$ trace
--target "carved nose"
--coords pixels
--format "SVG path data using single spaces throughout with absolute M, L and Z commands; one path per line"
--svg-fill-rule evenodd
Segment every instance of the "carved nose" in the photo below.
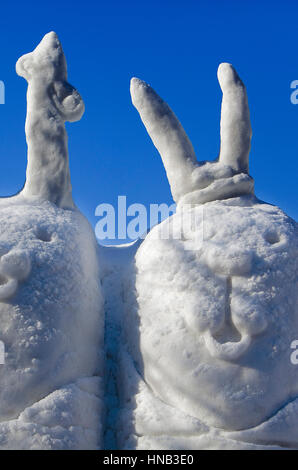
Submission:
M 5 300 L 11 297 L 16 291 L 18 287 L 18 282 L 24 280 L 29 276 L 31 269 L 31 264 L 29 255 L 26 251 L 18 250 L 13 250 L 3 256 L 0 261 L 0 301 Z
M 207 243 L 204 250 L 203 258 L 205 263 L 213 273 L 222 276 L 226 279 L 226 290 L 225 303 L 222 310 L 222 321 L 220 325 L 218 322 L 218 328 L 210 328 L 205 331 L 204 335 L 206 346 L 212 356 L 224 360 L 229 361 L 237 359 L 245 353 L 250 346 L 251 342 L 253 336 L 258 334 L 265 330 L 267 326 L 267 321 L 261 306 L 246 297 L 237 287 L 237 282 L 244 282 L 243 277 L 248 275 L 252 272 L 253 252 L 244 248 L 238 249 Z

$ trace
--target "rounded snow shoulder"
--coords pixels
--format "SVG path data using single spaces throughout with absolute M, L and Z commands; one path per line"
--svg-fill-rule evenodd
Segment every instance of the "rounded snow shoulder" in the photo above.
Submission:
M 135 260 L 135 297 L 128 306 L 127 331 L 129 345 L 139 371 L 156 395 L 165 402 L 212 426 L 228 430 L 246 429 L 264 422 L 292 399 L 298 396 L 298 378 L 296 369 L 291 363 L 291 342 L 298 337 L 298 225 L 278 208 L 261 202 L 251 195 L 224 201 L 216 201 L 195 207 L 181 207 L 176 214 L 151 230 L 137 252 Z

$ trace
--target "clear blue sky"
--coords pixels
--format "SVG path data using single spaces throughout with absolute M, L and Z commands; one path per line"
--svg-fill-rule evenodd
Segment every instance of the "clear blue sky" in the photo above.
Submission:
M 26 150 L 24 130 L 26 82 L 15 74 L 15 63 L 19 56 L 32 50 L 47 31 L 54 30 L 59 36 L 67 58 L 70 82 L 79 90 L 86 104 L 86 113 L 80 122 L 68 125 L 71 173 L 75 201 L 95 226 L 97 219 L 94 215 L 95 207 L 102 202 L 116 204 L 118 195 L 127 195 L 128 203 L 171 203 L 171 195 L 161 160 L 130 101 L 129 80 L 134 75 L 149 82 L 175 111 L 192 141 L 199 159 L 214 159 L 219 151 L 219 124 L 221 95 L 216 76 L 217 67 L 220 62 L 231 62 L 247 86 L 253 131 L 251 158 L 251 174 L 255 177 L 257 195 L 262 199 L 278 205 L 294 218 L 298 219 L 297 195 L 298 151 L 298 106 L 290 103 L 290 83 L 298 77 L 298 1 L 221 0 L 97 1 L 25 1 L 2 2 L 0 18 L 1 58 L 0 79 L 6 84 L 6 104 L 0 106 L 1 133 L 0 146 L 1 163 L 0 180 L 0 194 L 4 196 L 17 192 L 24 183 L 26 163 Z

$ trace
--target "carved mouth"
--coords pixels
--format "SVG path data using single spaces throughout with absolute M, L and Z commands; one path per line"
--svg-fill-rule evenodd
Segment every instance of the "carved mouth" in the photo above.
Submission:
M 239 341 L 235 342 L 230 341 L 225 343 L 219 343 L 212 335 L 208 330 L 204 335 L 205 344 L 208 350 L 212 357 L 226 361 L 232 361 L 236 360 L 244 354 L 248 349 L 251 343 L 251 335 L 243 335 Z
M 1 275 L 0 276 L 0 301 L 5 300 L 11 297 L 16 291 L 18 287 L 18 281 L 15 279 L 8 279 Z

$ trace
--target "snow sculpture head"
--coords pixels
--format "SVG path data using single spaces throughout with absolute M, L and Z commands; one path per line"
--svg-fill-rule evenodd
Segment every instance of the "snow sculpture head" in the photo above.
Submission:
M 102 295 L 100 289 L 96 242 L 92 229 L 87 221 L 74 206 L 72 201 L 67 148 L 67 137 L 64 124 L 65 120 L 73 121 L 80 118 L 84 109 L 83 101 L 77 91 L 67 83 L 66 64 L 61 45 L 55 33 L 48 33 L 33 52 L 22 57 L 17 64 L 17 72 L 28 80 L 26 132 L 28 147 L 28 161 L 26 182 L 22 191 L 14 197 L 0 199 L 0 338 L 5 346 L 5 364 L 0 366 L 0 421 L 15 418 L 27 407 L 40 400 L 58 388 L 84 377 L 91 377 L 102 372 L 101 344 L 103 333 Z
M 162 400 L 203 421 L 209 425 L 231 430 L 247 429 L 266 420 L 290 400 L 298 395 L 298 375 L 290 360 L 290 342 L 298 336 L 298 236 L 296 223 L 277 208 L 258 201 L 253 194 L 253 181 L 248 174 L 248 158 L 250 147 L 251 129 L 245 87 L 230 64 L 220 64 L 218 75 L 223 94 L 221 124 L 221 145 L 219 159 L 213 162 L 197 162 L 191 144 L 179 122 L 170 109 L 147 84 L 137 79 L 132 80 L 131 88 L 132 100 L 163 160 L 177 209 L 176 214 L 152 229 L 136 253 L 136 314 L 139 319 L 139 344 L 131 337 L 132 350 L 145 380 Z M 187 232 L 185 217 L 195 221 L 195 230 Z M 169 239 L 163 239 L 166 227 L 171 227 Z M 137 319 L 131 317 L 128 330 Z M 176 237 L 174 233 L 182 233 L 182 237 Z

